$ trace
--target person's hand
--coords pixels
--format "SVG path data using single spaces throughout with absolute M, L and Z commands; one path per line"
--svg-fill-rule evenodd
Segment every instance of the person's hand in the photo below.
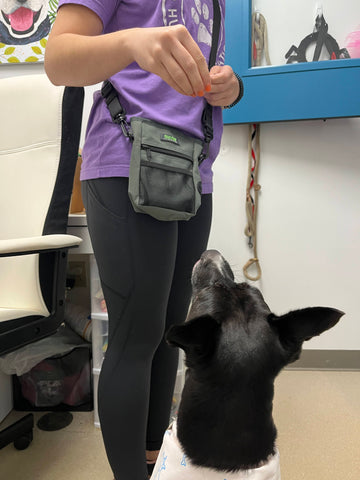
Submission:
M 209 104 L 213 106 L 222 106 L 222 107 L 230 105 L 236 100 L 240 92 L 239 82 L 230 66 L 227 65 L 223 66 L 215 66 L 210 70 L 211 88 L 210 92 L 205 93 L 205 97 Z
M 134 30 L 134 36 L 130 46 L 134 60 L 143 69 L 159 76 L 174 89 L 185 95 L 201 96 L 210 89 L 210 76 L 206 61 L 199 47 L 193 39 L 187 29 L 182 24 L 169 27 L 143 28 Z

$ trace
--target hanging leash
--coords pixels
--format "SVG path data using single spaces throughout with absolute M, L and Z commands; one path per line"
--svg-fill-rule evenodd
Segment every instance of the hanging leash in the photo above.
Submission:
M 260 156 L 260 124 L 250 124 L 249 127 L 248 154 L 249 158 L 248 169 L 248 174 L 246 192 L 246 210 L 247 224 L 244 232 L 248 239 L 248 244 L 250 249 L 253 249 L 253 258 L 250 258 L 243 268 L 243 273 L 248 280 L 255 281 L 259 280 L 261 278 L 262 272 L 257 252 L 257 218 L 258 198 L 261 187 L 258 182 L 258 175 Z M 256 272 L 256 276 L 249 273 L 250 268 L 255 266 Z
M 254 12 L 252 16 L 252 66 L 260 66 L 262 63 L 263 54 L 265 57 L 266 66 L 271 64 L 269 55 L 268 46 L 267 26 L 266 21 L 264 16 L 258 12 Z
M 249 249 L 253 250 L 253 255 L 243 267 L 244 276 L 251 281 L 256 281 L 261 278 L 262 272 L 257 251 L 257 215 L 259 194 L 261 187 L 258 182 L 258 175 L 260 160 L 260 124 L 249 124 L 248 143 L 248 175 L 246 189 L 246 200 L 245 207 L 247 222 L 244 233 L 248 238 L 248 243 Z M 254 12 L 252 16 L 252 66 L 262 66 L 263 56 L 267 65 L 271 64 L 268 48 L 267 31 L 267 25 L 264 16 L 258 12 Z M 251 269 L 256 271 L 254 274 L 249 273 Z

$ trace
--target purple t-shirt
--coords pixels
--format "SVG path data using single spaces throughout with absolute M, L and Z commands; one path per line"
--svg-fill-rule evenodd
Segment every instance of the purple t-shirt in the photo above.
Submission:
M 211 48 L 213 16 L 213 4 L 211 0 L 59 0 L 59 6 L 70 3 L 83 5 L 94 11 L 103 20 L 103 34 L 134 27 L 149 27 L 168 26 L 176 24 L 184 24 L 198 44 L 206 59 L 208 60 Z M 134 116 L 140 116 L 173 126 L 201 139 L 203 138 L 201 118 L 205 103 L 205 99 L 198 97 L 194 98 L 182 95 L 170 87 L 158 76 L 142 70 L 136 63 L 132 63 L 125 69 L 111 77 L 111 82 L 120 94 L 121 102 L 126 110 L 128 119 Z M 82 153 L 83 159 L 81 174 L 81 180 L 105 177 L 128 176 L 131 147 L 130 141 L 123 135 L 120 127 L 112 122 L 109 112 L 99 92 L 95 92 L 93 106 L 89 117 L 85 142 Z M 214 107 L 213 115 L 214 138 L 211 142 L 209 156 L 200 167 L 203 193 L 212 193 L 212 165 L 219 151 L 223 127 L 221 107 Z M 222 23 L 220 32 L 216 64 L 223 65 L 225 53 L 224 22 L 225 14 L 225 0 L 219 0 L 221 11 Z

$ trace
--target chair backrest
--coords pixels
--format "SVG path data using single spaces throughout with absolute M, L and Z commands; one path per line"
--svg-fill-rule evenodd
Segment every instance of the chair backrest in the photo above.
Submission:
M 0 79 L 0 239 L 19 238 L 66 232 L 69 205 L 78 153 L 84 92 L 84 88 L 66 87 L 54 87 L 44 73 L 39 75 L 29 75 Z M 31 309 L 34 315 L 48 315 L 52 307 L 53 294 L 50 290 L 54 272 L 47 272 L 46 265 L 49 256 L 45 253 L 5 258 L 0 258 L 0 307 L 5 315 L 0 315 L 0 320 L 10 320 L 6 316 L 6 309 L 11 310 L 11 318 L 19 318 L 22 308 Z

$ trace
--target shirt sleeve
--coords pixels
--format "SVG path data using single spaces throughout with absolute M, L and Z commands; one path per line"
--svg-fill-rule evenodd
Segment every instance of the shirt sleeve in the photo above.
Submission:
M 121 0 L 59 0 L 58 7 L 59 9 L 62 5 L 69 4 L 75 4 L 84 6 L 88 8 L 98 15 L 101 20 L 103 24 L 103 29 L 105 29 L 107 24 L 113 16 L 116 10 L 121 2 Z

